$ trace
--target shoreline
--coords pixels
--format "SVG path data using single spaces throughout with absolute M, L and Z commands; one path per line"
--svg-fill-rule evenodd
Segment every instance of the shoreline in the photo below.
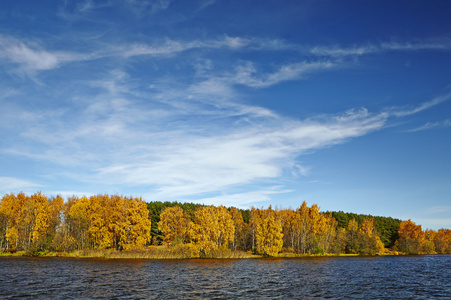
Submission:
M 0 253 L 0 257 L 22 257 L 45 258 L 50 258 L 54 257 L 63 258 L 82 258 L 105 259 L 132 259 L 159 260 L 163 260 L 202 259 L 268 259 L 291 258 L 323 258 L 346 257 L 367 257 L 390 256 L 413 256 L 436 255 L 441 255 L 439 254 L 431 254 L 421 253 L 413 255 L 400 252 L 378 254 L 372 255 L 350 254 L 326 254 L 322 255 L 318 254 L 305 254 L 281 253 L 275 256 L 266 256 L 251 254 L 244 252 L 217 253 L 206 257 L 189 257 L 182 255 L 176 255 L 172 253 L 155 253 L 149 250 L 133 251 L 99 250 L 82 250 L 84 251 L 63 252 L 47 251 L 34 253 L 32 254 L 26 251 L 8 252 L 4 252 Z

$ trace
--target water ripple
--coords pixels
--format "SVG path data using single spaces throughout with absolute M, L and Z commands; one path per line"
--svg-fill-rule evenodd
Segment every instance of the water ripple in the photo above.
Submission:
M 451 254 L 430 256 L 325 258 L 216 260 L 111 260 L 89 259 L 47 258 L 28 258 L 6 257 L 0 258 L 0 298 L 5 299 L 132 299 L 285 299 L 289 298 L 310 299 L 451 299 Z

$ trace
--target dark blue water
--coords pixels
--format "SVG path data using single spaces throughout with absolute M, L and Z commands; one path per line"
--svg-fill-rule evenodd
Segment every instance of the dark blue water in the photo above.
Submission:
M 451 255 L 436 255 L 434 256 L 318 258 L 279 259 L 205 260 L 116 260 L 57 258 L 26 258 L 6 257 L 0 258 L 0 299 L 71 299 L 200 299 L 301 299 L 320 298 L 343 299 L 451 299 Z

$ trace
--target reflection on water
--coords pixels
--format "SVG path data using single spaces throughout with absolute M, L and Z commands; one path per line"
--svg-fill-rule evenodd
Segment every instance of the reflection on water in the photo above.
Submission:
M 319 298 L 412 299 L 418 298 L 451 299 L 451 255 L 433 256 L 399 257 L 359 257 L 343 258 L 237 259 L 153 260 L 120 260 L 52 258 L 0 258 L 0 298 L 9 299 L 21 297 L 27 299 L 70 298 L 99 299 L 196 299 L 301 298 Z

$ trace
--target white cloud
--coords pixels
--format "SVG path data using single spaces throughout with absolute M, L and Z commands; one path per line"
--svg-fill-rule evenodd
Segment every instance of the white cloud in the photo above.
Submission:
M 30 42 L 25 42 L 14 38 L 6 37 L 0 35 L 0 59 L 2 58 L 19 66 L 19 70 L 28 74 L 38 71 L 49 70 L 57 68 L 61 66 L 61 64 L 76 61 L 88 60 L 92 58 L 90 55 L 86 55 L 67 52 L 47 51 L 37 44 Z
M 428 208 L 426 212 L 429 214 L 436 214 L 451 213 L 451 206 L 436 206 Z
M 88 197 L 96 195 L 96 194 L 91 193 L 87 192 L 73 191 L 64 190 L 60 190 L 54 191 L 56 190 L 52 190 L 50 191 L 46 191 L 45 194 L 49 197 L 54 196 L 58 196 L 58 195 L 66 199 L 68 199 L 75 196 L 76 197 L 80 198 L 85 196 Z
M 365 109 L 347 111 L 341 114 L 320 116 L 303 120 L 292 120 L 265 108 L 241 103 L 233 85 L 240 84 L 260 88 L 302 76 L 306 72 L 316 71 L 333 67 L 332 63 L 303 63 L 279 67 L 275 72 L 258 76 L 252 63 L 241 65 L 234 74 L 212 76 L 206 80 L 196 78 L 192 85 L 180 86 L 171 82 L 155 83 L 153 89 L 137 93 L 130 83 L 131 79 L 129 75 L 120 70 L 114 70 L 104 78 L 89 82 L 89 86 L 102 88 L 101 93 L 76 99 L 77 116 L 70 111 L 51 110 L 38 112 L 41 118 L 30 117 L 19 134 L 26 141 L 25 145 L 19 143 L 8 148 L 6 153 L 19 155 L 65 167 L 80 168 L 78 180 L 108 186 L 146 187 L 150 190 L 146 200 L 164 200 L 185 197 L 201 197 L 207 193 L 216 193 L 264 181 L 275 181 L 288 171 L 296 169 L 296 175 L 308 175 L 308 168 L 298 166 L 293 169 L 293 163 L 299 155 L 338 144 L 383 128 L 390 118 L 411 115 L 446 101 L 451 95 L 438 97 L 415 108 L 378 113 L 372 113 Z M 253 198 L 262 201 L 270 194 L 258 191 Z M 207 201 L 223 201 L 217 196 Z M 237 193 L 234 198 L 244 199 Z M 22 112 L 27 115 L 34 113 L 27 111 Z
M 380 51 L 381 48 L 376 46 L 370 45 L 365 46 L 355 46 L 348 48 L 344 48 L 336 46 L 334 47 L 328 47 L 320 46 L 314 47 L 310 49 L 310 53 L 319 56 L 329 56 L 333 57 L 352 56 L 359 56 L 376 52 Z
M 273 72 L 259 72 L 252 62 L 246 62 L 239 65 L 235 68 L 235 72 L 221 75 L 204 73 L 204 77 L 208 77 L 208 79 L 200 82 L 192 86 L 190 90 L 195 93 L 200 94 L 205 94 L 226 95 L 230 96 L 233 92 L 232 85 L 242 85 L 254 88 L 267 88 L 282 82 L 301 79 L 303 76 L 322 71 L 329 70 L 333 68 L 337 68 L 339 64 L 328 61 L 310 62 L 302 62 L 283 65 L 277 68 L 277 70 Z
M 216 0 L 206 0 L 202 1 L 198 9 L 198 11 L 199 11 L 208 7 L 216 3 Z
M 114 72 L 108 77 L 93 84 L 103 87 L 105 93 L 83 101 L 77 100 L 79 114 L 74 116 L 71 111 L 45 113 L 50 118 L 30 118 L 19 134 L 26 143 L 17 143 L 3 152 L 18 155 L 72 169 L 78 168 L 78 180 L 102 185 L 148 187 L 152 192 L 147 200 L 161 200 L 215 193 L 265 180 L 274 180 L 280 177 L 286 169 L 292 169 L 294 158 L 306 152 L 344 142 L 348 139 L 366 134 L 383 127 L 388 116 L 382 114 L 372 114 L 365 110 L 353 110 L 334 116 L 323 116 L 302 121 L 291 120 L 277 115 L 265 108 L 245 105 L 233 100 L 235 95 L 229 84 L 221 87 L 211 83 L 198 91 L 193 87 L 178 91 L 168 99 L 185 103 L 189 110 L 189 116 L 176 106 L 154 107 L 162 99 L 154 100 L 155 94 L 139 95 L 147 100 L 139 104 L 127 99 L 129 90 L 127 83 L 129 78 L 121 72 Z M 200 102 L 213 104 L 200 110 L 189 108 Z M 307 169 L 298 168 L 298 174 L 306 174 Z M 209 103 L 208 98 L 218 99 Z
M 382 50 L 405 51 L 409 51 L 432 50 L 450 50 L 451 48 L 451 44 L 449 40 L 441 40 L 443 41 L 438 41 L 436 42 L 432 41 L 428 42 L 412 43 L 402 43 L 394 42 L 386 43 L 382 43 L 380 47 Z
M 194 196 L 201 197 L 204 201 L 217 203 L 227 200 L 237 203 L 253 203 L 267 200 L 270 194 L 281 191 L 259 189 L 255 192 L 202 198 L 206 193 L 219 193 L 235 188 L 264 181 L 272 182 L 283 175 L 287 169 L 294 171 L 293 176 L 308 176 L 309 168 L 292 164 L 299 155 L 338 144 L 383 128 L 390 118 L 410 116 L 449 100 L 451 94 L 438 97 L 413 108 L 395 109 L 380 113 L 372 113 L 365 109 L 347 111 L 340 114 L 320 116 L 304 120 L 292 120 L 261 106 L 242 104 L 235 85 L 242 85 L 257 89 L 269 87 L 285 81 L 300 79 L 307 75 L 340 67 L 343 63 L 335 59 L 303 60 L 293 63 L 281 63 L 271 68 L 250 62 L 240 63 L 236 68 L 218 72 L 211 61 L 205 60 L 203 65 L 196 65 L 197 75 L 188 82 L 178 83 L 176 79 L 152 83 L 152 89 L 136 91 L 130 83 L 131 77 L 121 70 L 113 70 L 103 78 L 91 80 L 83 88 L 101 88 L 101 93 L 81 95 L 71 105 L 74 110 L 46 109 L 36 112 L 24 109 L 15 112 L 24 120 L 23 127 L 17 129 L 18 142 L 2 152 L 79 170 L 73 175 L 77 180 L 106 185 L 147 187 L 150 191 L 146 200 L 163 200 Z M 265 46 L 262 40 L 225 36 L 215 40 L 183 42 L 168 39 L 158 45 L 136 44 L 119 47 L 95 54 L 83 55 L 48 51 L 35 44 L 0 37 L 0 56 L 29 71 L 50 70 L 70 61 L 106 57 L 158 56 L 175 54 L 192 49 L 248 49 L 259 50 L 290 49 L 289 45 L 276 41 Z M 346 55 L 361 55 L 379 50 L 369 46 L 349 49 L 316 49 L 313 54 L 335 57 Z M 8 183 L 26 186 L 27 182 L 16 181 Z M 89 0 L 83 9 L 91 9 Z
M 144 13 L 149 11 L 152 14 L 168 9 L 172 1 L 168 0 L 144 0 L 146 1 L 138 0 L 122 0 L 126 7 L 135 13 L 140 14 Z
M 410 51 L 433 50 L 451 50 L 451 42 L 447 39 L 442 39 L 440 40 L 433 40 L 414 43 L 408 42 L 387 42 L 379 44 L 355 45 L 350 47 L 330 46 L 317 46 L 308 50 L 308 52 L 317 56 L 326 56 L 338 58 L 349 56 L 360 56 L 389 51 Z
M 450 228 L 451 226 L 451 218 L 424 218 L 421 217 L 417 218 L 412 218 L 412 221 L 419 225 L 420 223 L 421 225 L 423 230 L 428 229 L 438 230 L 444 228 Z
M 415 132 L 433 129 L 436 128 L 442 128 L 451 127 L 451 119 L 449 119 L 439 122 L 432 122 L 434 123 L 429 122 L 419 127 L 409 130 L 406 131 L 411 132 Z
M 170 39 L 165 39 L 164 42 L 153 45 L 145 44 L 135 44 L 112 48 L 112 55 L 117 55 L 127 57 L 146 55 L 155 56 L 170 55 L 193 49 L 198 49 L 207 48 L 213 49 L 228 48 L 234 50 L 244 48 L 253 43 L 251 40 L 239 37 L 230 37 L 226 35 L 224 37 L 214 40 L 197 40 L 186 42 L 178 41 Z
M 412 115 L 440 104 L 447 101 L 451 99 L 451 93 L 450 93 L 435 98 L 429 101 L 425 102 L 414 108 L 399 110 L 401 109 L 393 109 L 390 113 L 394 116 L 398 117 L 402 117 Z
M 253 64 L 249 62 L 243 65 L 238 66 L 235 74 L 228 79 L 235 83 L 257 88 L 265 88 L 284 81 L 294 80 L 298 79 L 304 75 L 315 72 L 318 72 L 330 69 L 337 66 L 335 63 L 329 61 L 309 62 L 304 61 L 304 62 L 289 64 L 281 66 L 278 70 L 272 73 L 262 74 L 257 71 Z
M 149 196 L 149 200 L 171 199 L 220 191 L 231 187 L 249 184 L 262 179 L 274 179 L 282 175 L 283 169 L 290 167 L 291 161 L 298 155 L 305 151 L 312 150 L 342 142 L 349 138 L 365 134 L 373 130 L 380 129 L 384 124 L 384 119 L 380 116 L 374 116 L 366 112 L 358 111 L 330 119 L 323 122 L 310 120 L 303 122 L 291 121 L 261 122 L 260 126 L 246 127 L 231 131 L 215 132 L 215 136 L 206 136 L 207 127 L 201 136 L 188 135 L 182 132 L 174 137 L 169 141 L 153 141 L 144 151 L 150 158 L 144 158 L 143 152 L 135 163 L 117 164 L 106 167 L 99 168 L 97 177 L 106 182 L 118 184 L 152 186 L 156 187 L 155 192 Z M 300 169 L 301 173 L 305 173 L 307 169 Z
M 297 46 L 288 44 L 281 40 L 277 39 L 270 39 L 248 38 L 224 35 L 216 39 L 211 39 L 183 41 L 167 38 L 162 41 L 151 44 L 145 43 L 135 43 L 118 46 L 111 46 L 109 51 L 104 52 L 98 54 L 99 57 L 103 56 L 117 56 L 128 57 L 148 55 L 149 56 L 169 56 L 186 51 L 196 49 L 228 49 L 236 51 L 276 51 L 297 50 Z
M 87 0 L 83 2 L 79 2 L 77 5 L 77 10 L 81 11 L 79 12 L 84 12 L 92 10 L 94 8 L 94 4 L 91 0 Z
M 33 188 L 41 187 L 41 185 L 33 182 L 21 179 L 10 177 L 0 177 L 0 191 L 7 192 L 17 192 Z
M 22 65 L 24 68 L 32 70 L 46 70 L 55 68 L 58 66 L 59 62 L 57 55 L 48 52 L 44 50 L 38 49 L 33 49 L 22 42 L 12 39 L 0 37 L 0 57 L 6 58 L 15 63 Z
M 260 203 L 267 202 L 271 200 L 271 195 L 291 192 L 291 190 L 283 190 L 276 186 L 275 187 L 271 187 L 265 190 L 258 190 L 250 192 L 239 193 L 235 193 L 229 194 L 225 193 L 218 196 L 202 198 L 197 199 L 195 203 L 200 203 L 208 205 L 215 205 L 217 206 L 222 205 L 235 207 L 237 208 L 248 209 L 250 205 Z M 186 202 L 190 202 L 190 200 L 186 198 Z M 151 197 L 153 195 L 147 195 Z
M 309 173 L 311 168 L 303 166 L 298 164 L 294 164 L 292 168 L 291 174 L 296 177 L 299 176 L 307 176 Z

